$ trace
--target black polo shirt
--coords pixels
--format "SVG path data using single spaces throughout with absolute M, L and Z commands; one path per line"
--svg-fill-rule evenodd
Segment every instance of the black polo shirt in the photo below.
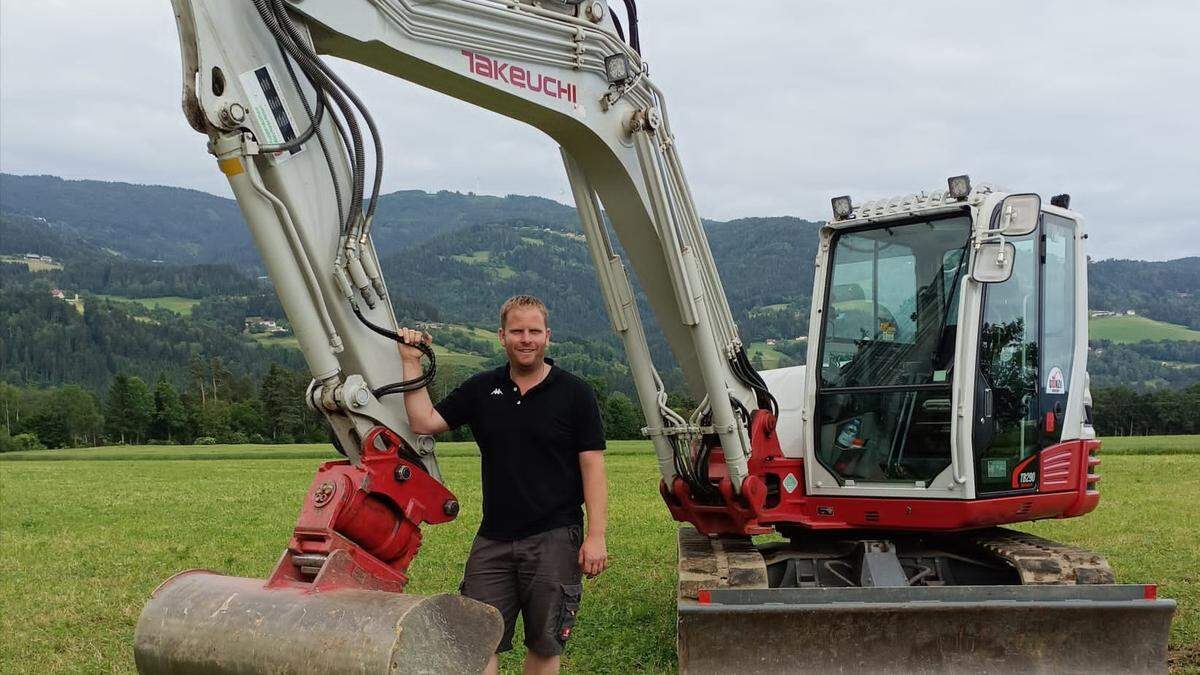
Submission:
M 477 374 L 464 382 L 434 407 L 451 428 L 469 424 L 481 451 L 483 518 L 478 534 L 489 539 L 515 540 L 567 525 L 582 525 L 583 486 L 578 453 L 606 448 L 599 407 L 590 384 L 553 364 L 552 359 L 545 359 L 552 366 L 545 379 L 522 396 L 509 375 L 509 365 Z

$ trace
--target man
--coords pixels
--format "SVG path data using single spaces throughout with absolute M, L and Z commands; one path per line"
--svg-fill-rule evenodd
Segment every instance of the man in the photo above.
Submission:
M 523 616 L 526 647 L 524 673 L 557 673 L 564 646 L 571 633 L 582 594 L 581 573 L 593 577 L 608 567 L 605 538 L 607 498 L 603 456 L 605 442 L 596 398 L 589 384 L 560 368 L 545 356 L 550 334 L 547 307 L 534 296 L 520 295 L 507 300 L 500 310 L 499 340 L 507 355 L 507 365 L 472 376 L 434 407 L 425 388 L 405 395 L 405 406 L 413 432 L 433 435 L 467 423 L 480 448 L 484 516 L 468 560 L 461 590 L 466 596 L 495 606 L 504 616 L 505 630 L 496 653 L 510 650 L 518 611 Z M 406 380 L 421 375 L 420 352 L 411 346 L 400 346 Z M 429 335 L 410 329 L 399 330 L 405 343 L 431 342 Z M 493 655 L 484 673 L 498 673 L 497 656 Z M 587 507 L 587 533 L 583 536 L 581 503 Z

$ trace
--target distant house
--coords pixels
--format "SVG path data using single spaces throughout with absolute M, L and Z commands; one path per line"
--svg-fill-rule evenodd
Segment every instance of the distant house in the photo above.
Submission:
M 40 261 L 42 257 L 40 254 L 34 253 L 26 253 L 23 257 L 28 260 Z
M 773 346 L 777 344 L 777 340 L 775 339 L 765 339 L 765 344 L 769 346 Z
M 287 332 L 287 329 L 279 325 L 275 319 L 256 315 L 257 316 L 247 316 L 244 320 L 244 333 L 282 333 Z
M 1108 317 L 1115 316 L 1117 312 L 1105 310 L 1094 310 L 1090 312 L 1090 316 L 1095 317 Z
M 1124 313 L 1128 316 L 1135 316 L 1136 314 L 1135 310 L 1130 309 L 1132 310 L 1128 310 Z
M 65 300 L 65 296 L 64 292 L 60 289 L 55 288 L 50 291 L 51 296 L 61 300 Z

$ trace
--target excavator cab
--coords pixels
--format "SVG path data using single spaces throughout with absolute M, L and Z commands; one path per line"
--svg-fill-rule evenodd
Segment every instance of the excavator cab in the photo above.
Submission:
M 1036 195 L 1011 195 L 986 186 L 962 191 L 948 190 L 865 204 L 826 225 L 820 237 L 824 272 L 813 294 L 821 299 L 812 319 L 805 406 L 812 429 L 792 449 L 805 457 L 806 490 L 813 495 L 972 501 L 994 497 L 1033 496 L 1025 513 L 995 513 L 986 524 L 995 525 L 1035 510 L 1042 516 L 1078 515 L 1095 507 L 1090 400 L 1086 383 L 1086 306 L 1081 223 L 1078 214 L 1052 204 L 1043 209 Z M 1039 496 L 1075 489 L 1076 503 L 1048 505 Z M 1041 480 L 1048 459 L 1052 475 Z
M 1163 669 L 1173 601 L 1157 598 L 1154 586 L 1118 583 L 1103 556 L 996 525 L 1085 514 L 1098 504 L 1097 441 L 1091 426 L 1086 369 L 1086 273 L 1081 219 L 1061 197 L 1044 207 L 1036 195 L 1013 194 L 956 178 L 949 189 L 852 206 L 835 200 L 835 218 L 821 230 L 806 366 L 762 373 L 779 405 L 778 453 L 761 443 L 751 475 L 776 488 L 753 524 L 769 525 L 787 541 L 757 542 L 746 536 L 680 532 L 680 663 L 697 673 L 731 669 L 748 654 L 718 649 L 706 636 L 733 625 L 778 649 L 758 652 L 762 671 L 963 672 L 1143 672 Z

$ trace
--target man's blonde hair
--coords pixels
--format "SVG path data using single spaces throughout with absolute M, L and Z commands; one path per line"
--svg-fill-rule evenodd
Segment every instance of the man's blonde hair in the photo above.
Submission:
M 506 326 L 506 320 L 509 312 L 515 309 L 519 309 L 534 308 L 540 311 L 548 327 L 548 310 L 545 304 L 541 300 L 534 296 L 530 295 L 516 295 L 505 301 L 501 307 L 500 312 L 500 328 L 503 330 Z

